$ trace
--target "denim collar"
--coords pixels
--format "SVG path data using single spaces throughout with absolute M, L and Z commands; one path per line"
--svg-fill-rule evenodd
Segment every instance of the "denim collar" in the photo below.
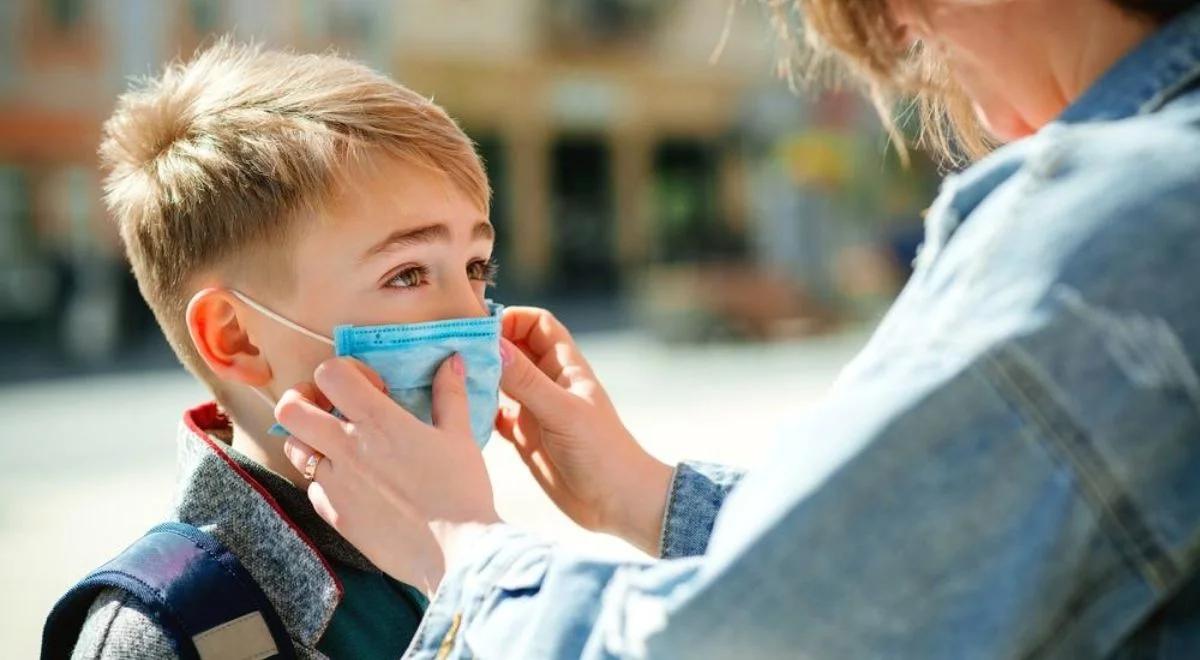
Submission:
M 1200 78 L 1200 6 L 1185 12 L 1169 22 L 1126 55 L 1060 115 L 1057 121 L 1063 123 L 1079 123 L 1093 121 L 1115 120 L 1157 111 Z

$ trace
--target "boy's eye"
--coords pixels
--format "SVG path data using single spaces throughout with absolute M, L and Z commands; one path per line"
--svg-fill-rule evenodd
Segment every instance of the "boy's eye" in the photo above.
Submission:
M 470 279 L 475 280 L 482 281 L 490 286 L 495 284 L 495 280 L 498 270 L 498 262 L 493 258 L 486 260 L 476 260 L 469 263 L 467 267 L 467 274 Z
M 385 286 L 393 288 L 412 288 L 420 286 L 426 282 L 427 278 L 427 269 L 423 266 L 412 266 L 404 268 L 396 273 L 386 282 Z

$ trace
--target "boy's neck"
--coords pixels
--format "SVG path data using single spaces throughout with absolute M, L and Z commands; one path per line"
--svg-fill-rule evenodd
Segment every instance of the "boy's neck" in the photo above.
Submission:
M 308 483 L 286 457 L 283 451 L 284 438 L 270 435 L 265 431 L 276 422 L 262 402 L 254 400 L 246 401 L 234 396 L 227 407 L 232 424 L 232 436 L 231 445 L 238 452 L 283 477 L 301 489 L 306 489 Z M 256 433 L 249 429 L 262 429 Z

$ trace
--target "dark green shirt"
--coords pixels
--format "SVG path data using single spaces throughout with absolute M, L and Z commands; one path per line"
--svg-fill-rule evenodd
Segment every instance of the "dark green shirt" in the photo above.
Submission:
M 399 658 L 407 648 L 423 615 L 428 600 L 414 588 L 395 580 L 381 571 L 315 513 L 306 494 L 281 476 L 233 450 L 228 454 L 271 494 L 285 513 L 313 542 L 332 568 L 343 586 L 343 597 L 335 611 L 329 625 L 317 645 L 318 650 L 332 658 Z

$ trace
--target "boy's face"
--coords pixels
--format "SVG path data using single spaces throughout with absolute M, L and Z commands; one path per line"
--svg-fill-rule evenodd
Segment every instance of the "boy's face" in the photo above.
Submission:
M 260 299 L 262 303 L 302 326 L 330 337 L 337 324 L 378 325 L 485 316 L 484 292 L 492 275 L 493 230 L 485 214 L 442 173 L 397 159 L 388 159 L 366 174 L 356 177 L 316 223 L 296 241 L 292 255 L 293 288 L 286 300 Z M 315 366 L 332 355 L 332 348 L 258 314 L 245 320 L 252 339 L 270 365 L 275 396 L 296 383 L 310 380 Z

